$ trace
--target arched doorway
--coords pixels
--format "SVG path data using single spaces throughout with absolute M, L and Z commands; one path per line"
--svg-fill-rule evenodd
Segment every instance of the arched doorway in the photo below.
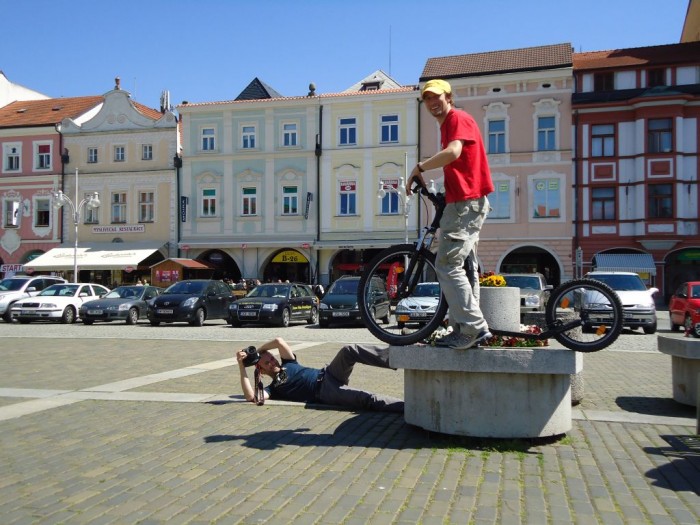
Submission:
M 230 255 L 220 250 L 215 249 L 204 252 L 196 258 L 198 261 L 206 263 L 215 270 L 211 279 L 226 280 L 230 280 L 237 283 L 241 278 L 241 273 L 239 267 Z
M 682 282 L 700 280 L 700 247 L 692 247 L 675 251 L 666 255 L 664 262 L 664 286 L 662 291 L 665 302 L 667 304 L 672 294 Z
M 535 246 L 524 246 L 515 249 L 506 255 L 503 259 L 500 266 L 499 273 L 540 273 L 545 276 L 546 281 L 548 285 L 559 286 L 561 279 L 561 274 L 559 264 L 553 255 L 546 250 Z
M 263 272 L 263 278 L 264 282 L 288 281 L 293 282 L 310 283 L 310 265 L 306 256 L 294 249 L 284 249 L 274 253 L 266 265 Z

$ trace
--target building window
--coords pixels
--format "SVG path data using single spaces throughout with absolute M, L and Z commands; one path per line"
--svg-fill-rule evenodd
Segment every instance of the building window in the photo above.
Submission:
M 123 146 L 114 146 L 114 161 L 117 162 L 124 162 L 125 160 L 125 147 Z
M 256 127 L 251 125 L 247 125 L 242 127 L 241 137 L 242 141 L 241 145 L 242 149 L 255 149 L 256 145 Z
M 548 116 L 546 117 L 538 117 L 538 151 L 552 151 L 556 149 L 556 139 L 555 116 Z
M 673 218 L 673 186 L 670 184 L 654 184 L 648 186 L 648 217 L 654 219 L 658 219 Z
M 592 220 L 599 221 L 613 221 L 616 217 L 616 195 L 615 188 L 611 187 L 604 187 L 602 188 L 592 188 L 591 193 L 591 203 L 592 207 L 591 214 Z
M 153 158 L 153 148 L 151 144 L 143 144 L 142 147 L 142 160 L 152 160 Z
M 139 191 L 139 222 L 154 222 L 154 192 L 144 191 Z
M 614 91 L 614 73 L 610 72 L 608 73 L 594 73 L 594 91 L 598 92 L 601 91 Z
M 399 119 L 398 115 L 385 115 L 381 117 L 381 143 L 398 143 L 399 139 Z
M 202 189 L 201 208 L 201 217 L 215 217 L 217 213 L 217 193 L 216 189 L 212 188 L 206 188 Z
M 298 186 L 283 186 L 283 215 L 298 215 Z
M 215 151 L 215 132 L 214 128 L 203 128 L 201 131 L 201 143 L 202 151 Z
M 36 169 L 51 169 L 51 144 L 39 144 L 36 148 Z
M 607 124 L 603 125 L 592 125 L 591 154 L 594 157 L 610 157 L 615 155 L 615 126 L 612 124 Z
M 253 216 L 257 215 L 257 189 L 253 187 L 242 188 L 242 215 L 247 216 Z
M 673 136 L 672 129 L 672 118 L 664 118 L 662 119 L 650 119 L 648 122 L 648 153 L 666 153 L 672 151 Z
M 19 225 L 20 213 L 20 209 L 21 203 L 14 200 L 8 200 L 10 199 L 4 201 L 5 216 L 4 225 L 5 228 L 17 228 Z
M 112 193 L 111 204 L 111 223 L 127 223 L 127 192 L 116 192 Z
M 511 185 L 510 181 L 494 181 L 495 191 L 489 195 L 489 203 L 492 209 L 492 210 L 489 214 L 489 218 L 500 219 L 506 219 L 510 218 L 510 212 L 511 204 L 510 191 Z
M 298 145 L 297 134 L 297 123 L 284 123 L 282 133 L 283 133 L 283 137 L 282 143 L 284 147 L 295 147 Z
M 95 147 L 89 147 L 87 153 L 87 162 L 90 163 L 97 163 L 98 161 L 98 149 Z
M 339 186 L 339 215 L 344 216 L 353 215 L 357 215 L 356 202 L 356 181 L 341 181 Z
M 505 120 L 490 120 L 488 123 L 488 154 L 500 154 L 505 153 Z
M 48 227 L 50 224 L 50 199 L 46 198 L 40 198 L 35 200 L 35 204 L 34 223 L 36 227 Z
M 92 208 L 88 206 L 85 206 L 83 215 L 84 219 L 84 224 L 99 224 L 99 208 Z M 83 196 L 84 199 L 88 199 L 93 196 L 93 193 L 85 193 Z
M 533 203 L 534 202 L 533 218 L 552 218 L 560 216 L 560 205 L 561 201 L 560 194 L 560 183 L 559 179 L 534 179 Z
M 21 149 L 19 146 L 11 145 L 4 145 L 3 149 L 4 157 L 3 165 L 6 172 L 16 171 L 20 171 L 20 167 Z
M 339 122 L 339 145 L 356 145 L 357 141 L 357 137 L 356 118 L 352 117 L 348 117 L 346 118 L 341 118 Z
M 655 69 L 651 69 L 647 71 L 647 86 L 649 87 L 666 86 L 665 75 L 665 70 L 662 68 Z
M 399 213 L 399 208 L 398 179 L 389 179 L 387 180 L 382 180 L 382 187 L 386 192 L 384 196 L 381 200 L 381 208 L 380 213 L 384 215 L 394 215 Z

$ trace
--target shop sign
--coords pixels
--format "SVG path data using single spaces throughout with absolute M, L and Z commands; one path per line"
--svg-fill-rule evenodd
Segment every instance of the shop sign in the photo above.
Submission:
M 99 234 L 112 234 L 135 233 L 141 233 L 145 232 L 145 225 L 141 224 L 134 225 L 120 225 L 98 226 L 92 226 L 92 233 Z
M 280 252 L 272 259 L 271 263 L 309 263 L 305 256 L 298 252 L 294 250 L 286 250 L 281 252 Z

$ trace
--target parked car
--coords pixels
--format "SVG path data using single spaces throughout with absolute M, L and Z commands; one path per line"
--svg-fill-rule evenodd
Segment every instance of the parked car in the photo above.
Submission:
M 140 318 L 147 314 L 148 306 L 148 301 L 160 295 L 163 289 L 153 286 L 131 285 L 117 287 L 99 299 L 88 301 L 82 304 L 80 310 L 80 317 L 85 325 L 91 325 L 96 321 L 124 321 L 130 325 L 136 324 Z
M 631 272 L 617 272 L 596 271 L 588 273 L 585 277 L 597 280 L 610 286 L 617 294 L 622 302 L 623 310 L 623 326 L 631 329 L 642 328 L 645 334 L 654 334 L 657 330 L 657 320 L 656 307 L 653 296 L 660 290 L 653 287 L 648 289 L 638 274 Z M 585 304 L 596 304 L 595 308 L 589 308 L 589 318 L 592 323 L 604 324 L 610 319 L 609 308 L 607 313 L 605 305 L 587 298 Z
M 70 324 L 76 321 L 81 306 L 84 302 L 106 295 L 110 290 L 102 285 L 92 284 L 61 283 L 52 285 L 46 288 L 36 296 L 18 300 L 13 306 L 11 310 L 13 318 L 24 324 L 34 321 L 59 321 L 65 324 Z
M 206 320 L 215 319 L 226 319 L 228 315 L 228 308 L 233 300 L 230 287 L 220 280 L 195 279 L 177 282 L 168 287 L 164 292 L 153 299 L 147 311 L 148 319 L 153 326 L 157 326 L 162 322 L 170 323 L 175 322 L 187 322 L 193 326 L 202 326 Z
M 502 275 L 508 287 L 516 287 L 520 289 L 520 307 L 521 313 L 526 312 L 544 312 L 546 307 L 548 297 L 553 287 L 552 285 L 547 285 L 544 275 L 540 273 L 507 273 Z
M 229 306 L 228 322 L 235 328 L 245 323 L 259 323 L 272 324 L 287 327 L 291 321 L 304 321 L 308 324 L 315 324 L 318 319 L 318 299 L 309 285 L 298 283 L 265 283 L 257 286 L 244 297 L 236 301 Z
M 323 328 L 327 327 L 332 323 L 358 323 L 362 322 L 357 300 L 358 288 L 360 277 L 354 276 L 342 276 L 331 285 L 321 300 L 319 307 L 319 327 Z M 370 282 L 372 299 L 371 309 L 373 316 L 387 325 L 390 321 L 391 313 L 389 299 L 385 284 L 380 278 L 376 277 Z
M 397 322 L 398 328 L 402 328 L 408 323 L 416 323 L 420 325 L 426 324 L 432 317 L 435 313 L 440 298 L 441 290 L 438 282 L 424 282 L 416 285 L 415 289 L 411 295 L 399 301 L 394 312 Z
M 36 296 L 47 287 L 52 285 L 67 282 L 63 279 L 58 277 L 46 276 L 38 276 L 34 277 L 28 276 L 15 276 L 0 280 L 0 315 L 5 322 L 12 322 L 11 306 L 18 300 L 28 297 Z
M 672 331 L 678 331 L 682 326 L 696 337 L 700 337 L 700 281 L 692 281 L 684 283 L 678 287 L 672 296 L 669 302 L 669 309 L 670 327 Z

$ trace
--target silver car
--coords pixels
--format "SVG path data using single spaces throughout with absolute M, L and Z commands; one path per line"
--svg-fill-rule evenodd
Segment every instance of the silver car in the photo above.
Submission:
M 401 300 L 397 305 L 395 311 L 395 316 L 397 320 L 397 327 L 402 328 L 408 323 L 426 324 L 434 315 L 440 298 L 441 289 L 438 282 L 424 282 L 418 284 L 414 290 L 412 295 Z
M 506 282 L 506 286 L 520 288 L 520 301 L 521 313 L 526 312 L 544 312 L 550 292 L 554 287 L 551 285 L 547 285 L 544 277 L 541 273 L 508 273 L 502 275 Z

